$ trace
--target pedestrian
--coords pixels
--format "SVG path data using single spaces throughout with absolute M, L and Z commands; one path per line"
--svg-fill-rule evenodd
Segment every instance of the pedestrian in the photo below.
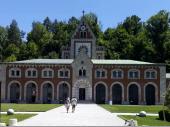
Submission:
M 77 106 L 77 100 L 74 96 L 71 100 L 72 109 L 72 113 L 76 112 L 75 111 L 75 107 Z
M 67 112 L 68 113 L 70 105 L 70 98 L 68 96 L 67 99 L 65 101 L 65 105 Z

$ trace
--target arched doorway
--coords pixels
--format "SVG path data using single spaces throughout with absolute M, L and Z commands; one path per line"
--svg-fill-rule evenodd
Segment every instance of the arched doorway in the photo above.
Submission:
M 150 84 L 146 86 L 145 89 L 145 96 L 146 104 L 149 105 L 155 105 L 155 87 L 152 85 Z
M 19 102 L 21 92 L 20 94 L 20 85 L 17 83 L 12 83 L 10 86 L 10 101 L 11 103 L 15 103 Z
M 49 83 L 47 83 L 43 85 L 43 103 L 51 103 L 52 99 L 52 85 Z
M 36 99 L 36 85 L 33 83 L 29 83 L 26 88 L 26 102 L 29 103 L 35 103 Z
M 133 105 L 137 105 L 139 100 L 137 99 L 139 98 L 138 91 L 138 86 L 135 84 L 133 84 L 129 86 L 129 94 L 128 92 L 129 96 L 129 103 Z
M 64 103 L 64 101 L 68 96 L 69 98 L 69 88 L 67 84 L 66 83 L 62 83 L 61 85 L 60 83 L 59 90 L 59 101 L 60 103 Z
M 99 104 L 104 104 L 105 102 L 106 94 L 106 90 L 105 85 L 101 84 L 98 84 L 96 87 L 96 103 Z
M 122 88 L 120 84 L 115 84 L 114 86 L 113 84 L 112 91 L 112 103 L 115 104 L 121 104 L 122 102 Z

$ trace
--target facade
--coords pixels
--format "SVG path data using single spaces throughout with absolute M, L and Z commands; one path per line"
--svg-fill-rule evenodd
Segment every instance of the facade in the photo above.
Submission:
M 170 73 L 167 73 L 166 76 L 166 82 L 167 86 L 165 87 L 170 88 Z
M 166 68 L 164 64 L 160 64 L 144 62 L 140 61 L 128 60 L 108 60 L 104 59 L 104 47 L 98 46 L 96 44 L 96 39 L 88 24 L 85 23 L 83 17 L 81 21 L 71 39 L 71 43 L 70 47 L 62 47 L 62 59 L 36 59 L 4 63 L 0 64 L 0 73 L 1 95 L 1 101 L 5 102 L 9 102 L 32 103 L 63 103 L 66 97 L 76 97 L 80 101 L 92 101 L 98 103 L 106 103 L 111 102 L 114 104 L 159 104 L 163 102 L 162 94 L 166 89 Z

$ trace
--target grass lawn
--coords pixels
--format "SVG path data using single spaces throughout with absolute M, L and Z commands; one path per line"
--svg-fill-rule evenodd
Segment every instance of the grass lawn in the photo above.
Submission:
M 8 126 L 9 120 L 9 119 L 16 118 L 17 118 L 18 121 L 21 121 L 28 118 L 36 115 L 37 114 L 17 114 L 11 115 L 1 114 L 1 122 L 6 123 Z
M 1 104 L 1 111 L 5 111 L 5 112 L 10 108 L 14 109 L 15 112 L 19 111 L 20 112 L 42 112 L 58 107 L 62 105 L 60 104 L 20 104 L 8 103 L 5 103 Z
M 162 106 L 160 105 L 151 106 L 141 105 L 113 105 L 104 104 L 100 105 L 100 106 L 111 112 L 115 112 L 130 113 L 139 113 L 141 111 L 146 111 L 148 113 L 158 113 L 158 111 L 162 109 Z
M 127 120 L 132 119 L 137 120 L 138 124 L 138 126 L 146 125 L 151 126 L 170 126 L 170 122 L 159 120 L 158 116 L 148 116 L 144 117 L 134 116 L 124 115 L 120 115 L 119 117 L 125 120 Z

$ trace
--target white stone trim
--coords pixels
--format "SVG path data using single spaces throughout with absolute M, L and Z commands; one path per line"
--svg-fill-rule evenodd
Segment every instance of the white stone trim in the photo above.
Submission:
M 163 95 L 165 94 L 166 88 L 166 66 L 161 66 L 159 67 L 160 71 L 160 104 L 163 104 L 164 102 L 165 97 Z
M 22 92 L 22 87 L 20 82 L 15 80 L 14 80 L 8 83 L 8 97 L 7 97 L 9 101 L 10 99 L 10 87 L 13 83 L 17 83 L 19 86 L 20 91 L 20 95 L 19 99 L 21 102 Z
M 96 88 L 98 84 L 103 84 L 105 87 L 105 94 L 106 92 L 105 98 L 105 102 L 108 102 L 108 87 L 106 83 L 102 81 L 97 82 L 94 86 L 94 100 L 96 103 Z
M 149 85 L 153 85 L 155 88 L 155 104 L 158 104 L 158 88 L 156 84 L 152 82 L 147 82 L 144 86 L 144 102 L 146 102 L 146 95 L 145 90 L 146 92 L 146 86 Z
M 67 84 L 67 85 L 69 89 L 69 97 L 71 97 L 71 85 L 66 81 L 60 81 L 57 86 L 57 100 L 59 100 L 59 86 L 63 84 L 63 83 Z
M 50 81 L 44 81 L 41 85 L 40 99 L 42 102 L 43 100 L 43 86 L 48 83 L 51 84 L 52 88 L 52 102 L 54 99 L 54 84 Z
M 129 69 L 128 72 L 128 79 L 136 79 L 140 79 L 140 70 L 138 69 Z M 137 70 L 138 74 L 138 78 L 135 78 L 133 75 L 133 78 L 130 77 L 130 72 L 136 72 Z
M 70 69 L 66 68 L 62 68 L 58 70 L 58 78 L 66 78 L 70 78 Z M 64 76 L 62 77 L 60 75 L 60 71 L 63 71 Z M 65 71 L 68 71 L 68 77 L 65 76 Z
M 138 102 L 140 105 L 141 101 L 141 87 L 139 83 L 135 82 L 130 82 L 127 87 L 127 102 L 129 102 L 129 89 L 130 85 L 134 84 L 137 85 L 138 89 Z
M 154 69 L 146 69 L 144 72 L 144 79 L 157 79 L 157 71 Z M 146 77 L 146 72 L 155 72 L 155 78 L 150 77 Z
M 43 78 L 53 78 L 54 76 L 54 70 L 50 68 L 44 68 L 41 72 L 42 79 Z M 49 76 L 49 74 L 46 75 L 48 76 L 44 76 L 44 71 L 48 71 L 46 72 L 49 73 L 49 71 L 52 71 L 52 76 Z
M 113 69 L 111 70 L 111 79 L 123 79 L 124 78 L 124 71 L 122 69 Z M 122 74 L 120 78 L 118 77 L 118 75 L 117 75 L 117 77 L 113 77 L 113 71 L 119 72 L 118 71 L 121 71 Z M 117 73 L 117 74 L 119 74 Z
M 112 100 L 112 87 L 117 84 L 119 84 L 121 86 L 122 90 L 122 104 L 124 101 L 124 87 L 123 83 L 119 82 L 113 82 L 110 87 L 110 96 L 111 98 L 110 99 Z
M 9 71 L 9 77 L 12 78 L 21 78 L 22 73 L 21 75 L 21 70 L 21 69 L 17 67 L 12 67 L 14 68 L 10 68 Z M 16 71 L 14 73 L 15 73 L 15 75 L 11 75 L 11 71 Z M 18 75 L 17 77 L 16 72 L 17 71 L 19 71 L 20 73 L 19 77 Z
M 97 68 L 99 69 L 95 69 L 95 78 L 100 79 L 106 79 L 107 77 L 107 70 L 103 68 Z M 97 77 L 97 71 L 100 71 L 100 77 Z M 102 71 L 106 72 L 105 73 L 105 77 L 102 77 Z
M 28 78 L 37 78 L 38 76 L 38 70 L 35 68 L 29 68 L 27 69 L 26 69 L 25 73 L 25 77 Z M 31 71 L 31 76 L 28 76 L 28 71 Z M 33 76 L 33 71 L 36 71 L 36 76 Z
M 30 85 L 28 84 L 33 83 L 36 87 L 36 102 L 38 99 L 38 84 L 34 81 L 27 81 L 24 86 L 24 99 L 26 102 L 26 97 L 27 89 L 27 85 Z

